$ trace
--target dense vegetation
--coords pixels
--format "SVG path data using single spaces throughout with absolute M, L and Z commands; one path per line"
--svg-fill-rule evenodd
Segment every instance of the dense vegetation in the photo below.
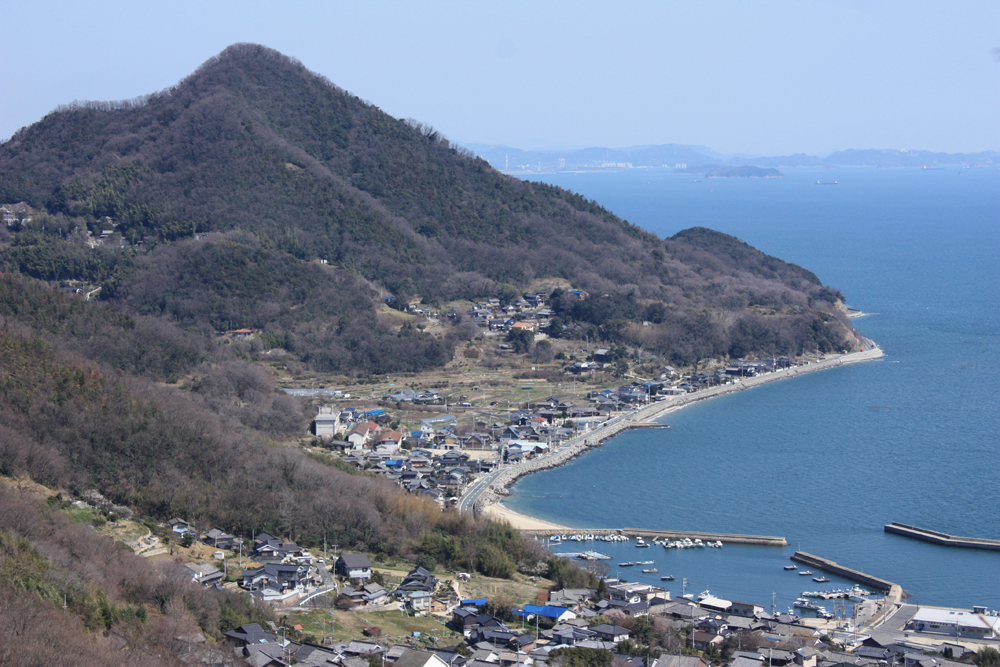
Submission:
M 134 555 L 120 544 L 99 535 L 85 525 L 69 521 L 55 495 L 44 505 L 0 482 L 0 620 L 0 665 L 147 665 L 182 664 L 172 656 L 186 649 L 177 639 L 199 633 L 220 640 L 222 631 L 244 623 L 274 620 L 269 608 L 252 604 L 247 596 L 205 588 L 193 583 L 176 562 L 155 563 Z M 96 633 L 109 637 L 108 642 L 95 639 Z
M 297 399 L 274 391 L 273 382 L 260 367 L 159 320 L 143 330 L 145 320 L 119 315 L 105 305 L 90 303 L 26 279 L 0 276 L 0 307 L 6 315 L 0 322 L 0 476 L 21 476 L 78 494 L 94 487 L 115 503 L 160 520 L 182 515 L 195 520 L 203 530 L 215 525 L 244 536 L 267 530 L 310 545 L 331 542 L 392 557 L 507 577 L 519 569 L 536 573 L 548 571 L 546 554 L 506 527 L 441 512 L 431 500 L 401 493 L 395 485 L 381 478 L 350 474 L 295 449 L 273 447 L 266 435 L 298 436 L 308 425 Z M 179 369 L 194 377 L 187 392 L 151 381 Z M 128 352 L 141 347 L 146 355 L 118 353 L 114 340 L 129 342 Z M 557 579 L 577 577 L 556 563 L 550 567 Z M 142 345 L 128 338 L 136 328 L 146 332 Z
M 254 45 L 235 45 L 171 89 L 131 102 L 82 104 L 58 110 L 0 145 L 0 202 L 26 202 L 39 212 L 31 222 L 0 230 L 0 266 L 43 280 L 80 280 L 103 287 L 96 296 L 132 313 L 169 318 L 196 332 L 254 326 L 311 368 L 348 374 L 419 370 L 442 364 L 452 356 L 456 339 L 431 340 L 375 313 L 387 294 L 399 305 L 416 298 L 435 306 L 455 299 L 510 298 L 546 279 L 567 282 L 609 302 L 560 309 L 566 334 L 637 346 L 691 363 L 701 354 L 784 353 L 855 346 L 851 329 L 835 304 L 839 294 L 823 287 L 813 275 L 710 230 L 689 230 L 664 241 L 616 217 L 597 204 L 560 188 L 505 177 L 420 123 L 392 118 L 276 52 Z M 87 240 L 113 230 L 103 246 L 89 248 Z

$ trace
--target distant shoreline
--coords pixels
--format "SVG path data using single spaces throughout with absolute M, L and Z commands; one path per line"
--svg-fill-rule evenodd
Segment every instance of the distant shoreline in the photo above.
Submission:
M 513 511 L 501 505 L 502 498 L 509 496 L 509 490 L 521 477 L 564 465 L 592 448 L 598 447 L 636 424 L 652 422 L 671 412 L 700 401 L 809 373 L 884 357 L 884 351 L 867 338 L 865 351 L 830 356 L 804 366 L 783 369 L 750 378 L 743 378 L 737 383 L 713 387 L 652 404 L 633 412 L 614 417 L 596 430 L 578 436 L 552 453 L 517 465 L 505 468 L 492 479 L 476 501 L 473 509 L 475 516 L 486 515 L 507 521 L 513 527 L 520 530 L 569 529 L 572 528 Z

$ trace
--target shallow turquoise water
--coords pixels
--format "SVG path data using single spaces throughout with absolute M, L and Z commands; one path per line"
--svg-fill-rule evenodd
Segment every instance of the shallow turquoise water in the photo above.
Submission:
M 844 292 L 850 305 L 874 314 L 856 321 L 856 327 L 886 350 L 886 359 L 771 384 L 686 408 L 668 417 L 672 429 L 630 432 L 565 467 L 521 479 L 507 505 L 518 511 L 574 526 L 640 526 L 786 536 L 788 549 L 728 546 L 723 549 L 680 552 L 600 544 L 618 562 L 652 555 L 664 575 L 691 580 L 689 587 L 769 606 L 773 591 L 780 611 L 804 590 L 820 586 L 781 569 L 797 548 L 900 583 L 919 601 L 943 605 L 1000 607 L 1000 553 L 943 548 L 883 533 L 884 523 L 902 521 L 955 534 L 1000 538 L 1000 402 L 995 396 L 1000 380 L 1000 176 L 997 170 L 949 170 L 791 169 L 784 180 L 702 180 L 656 170 L 601 174 L 561 174 L 543 178 L 597 200 L 623 217 L 664 237 L 697 224 L 730 233 L 770 254 L 801 264 Z M 836 186 L 815 186 L 815 180 L 839 180 Z M 633 570 L 632 579 L 660 580 Z

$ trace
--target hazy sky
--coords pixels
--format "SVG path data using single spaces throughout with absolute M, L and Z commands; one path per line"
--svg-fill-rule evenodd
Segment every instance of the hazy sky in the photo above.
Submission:
M 257 42 L 279 50 L 396 117 L 411 117 L 429 124 L 456 141 L 543 148 L 679 143 L 702 144 L 726 153 L 785 154 L 800 152 L 823 155 L 844 148 L 897 148 L 960 152 L 1000 150 L 1000 4 L 997 0 L 949 2 L 821 0 L 731 2 L 646 0 L 609 2 L 518 0 L 439 2 L 185 2 L 61 2 L 0 0 L 4 27 L 3 54 L 0 58 L 0 138 L 4 139 L 65 102 L 130 98 L 171 86 L 233 42 Z

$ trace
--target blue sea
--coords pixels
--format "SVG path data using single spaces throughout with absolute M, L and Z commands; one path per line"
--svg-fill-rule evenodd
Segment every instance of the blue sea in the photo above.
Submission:
M 668 415 L 669 430 L 630 431 L 564 467 L 522 478 L 505 504 L 513 510 L 573 527 L 641 527 L 785 536 L 787 549 L 729 545 L 720 550 L 639 550 L 630 544 L 595 544 L 612 557 L 611 573 L 620 561 L 655 559 L 659 575 L 642 575 L 637 567 L 619 571 L 630 579 L 659 583 L 660 574 L 677 577 L 669 586 L 677 596 L 686 577 L 688 593 L 706 590 L 725 598 L 762 604 L 783 611 L 805 590 L 846 586 L 841 579 L 822 585 L 782 569 L 793 552 L 800 549 L 898 583 L 919 603 L 968 608 L 980 604 L 1000 609 L 1000 552 L 940 547 L 884 533 L 883 525 L 896 520 L 957 535 L 1000 539 L 1000 231 L 1000 169 L 928 170 L 855 168 L 835 169 L 786 169 L 784 179 L 710 179 L 655 170 L 531 176 L 581 193 L 662 238 L 696 225 L 732 234 L 765 252 L 810 269 L 868 315 L 853 321 L 858 330 L 884 348 L 885 359 L 807 375 L 700 403 Z

